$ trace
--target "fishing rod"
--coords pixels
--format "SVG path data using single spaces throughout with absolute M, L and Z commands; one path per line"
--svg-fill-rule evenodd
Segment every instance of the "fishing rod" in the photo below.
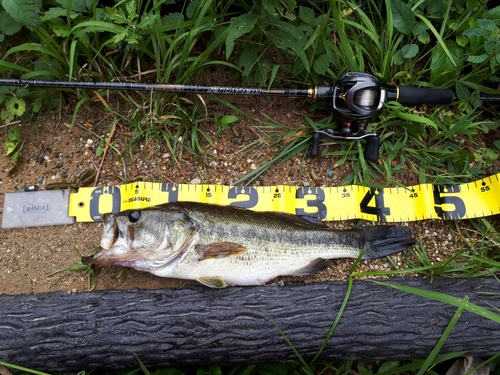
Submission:
M 451 104 L 455 99 L 455 95 L 452 89 L 433 89 L 408 86 L 391 86 L 384 79 L 370 74 L 359 72 L 350 72 L 344 74 L 336 81 L 335 86 L 317 86 L 306 88 L 272 88 L 208 86 L 151 83 L 57 81 L 14 79 L 0 79 L 0 86 L 37 87 L 67 88 L 76 89 L 107 90 L 159 91 L 168 92 L 226 95 L 275 96 L 302 97 L 315 100 L 320 99 L 332 99 L 332 107 L 339 123 L 338 129 L 316 130 L 314 134 L 310 154 L 313 158 L 319 156 L 319 145 L 322 136 L 335 139 L 355 141 L 354 140 L 366 139 L 365 157 L 372 161 L 378 159 L 379 139 L 376 133 L 367 133 L 365 129 L 370 119 L 381 112 L 386 101 L 395 101 L 404 105 L 439 104 Z M 484 96 L 479 99 L 493 101 L 500 101 L 500 96 Z

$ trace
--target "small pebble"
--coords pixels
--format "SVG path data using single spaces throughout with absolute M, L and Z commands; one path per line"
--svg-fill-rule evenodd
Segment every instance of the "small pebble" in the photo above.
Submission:
M 64 163 L 57 163 L 55 167 L 58 168 L 62 168 L 63 164 Z
M 45 183 L 45 178 L 44 176 L 40 176 L 37 181 L 38 184 L 44 185 Z
M 334 176 L 334 169 L 332 168 L 327 168 L 326 171 L 328 177 L 331 178 Z
M 231 143 L 241 146 L 243 143 L 243 138 L 241 137 L 232 137 L 230 140 Z

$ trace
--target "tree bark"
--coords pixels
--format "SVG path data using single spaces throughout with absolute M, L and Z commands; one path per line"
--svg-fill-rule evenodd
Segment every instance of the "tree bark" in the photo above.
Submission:
M 345 281 L 309 284 L 297 283 L 277 284 L 259 287 L 231 287 L 217 291 L 198 285 L 181 289 L 106 291 L 71 294 L 60 292 L 42 294 L 0 295 L 0 360 L 44 371 L 75 371 L 108 368 L 138 368 L 134 353 L 149 368 L 177 366 L 201 366 L 284 361 L 297 358 L 277 328 L 277 325 L 304 358 L 311 359 L 321 346 L 343 301 L 347 286 Z M 346 308 L 333 335 L 321 356 L 320 360 L 401 359 L 427 357 L 458 308 L 367 281 L 356 280 Z M 500 324 L 465 310 L 440 353 L 468 350 L 468 355 L 488 356 L 500 353 Z M 433 290 L 459 297 L 469 296 L 471 302 L 493 310 L 500 307 L 499 283 L 494 278 L 458 279 L 435 279 L 431 285 L 426 278 L 385 280 L 391 283 Z

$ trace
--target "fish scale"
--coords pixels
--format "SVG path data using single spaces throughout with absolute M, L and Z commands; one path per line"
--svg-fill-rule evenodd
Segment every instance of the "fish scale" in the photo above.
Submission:
M 333 230 L 321 223 L 315 223 L 293 215 L 268 212 L 257 212 L 235 207 L 189 202 L 176 202 L 149 209 L 129 211 L 106 216 L 101 252 L 92 257 L 83 257 L 82 262 L 93 264 L 119 264 L 165 277 L 196 280 L 210 287 L 223 287 L 229 285 L 253 285 L 264 284 L 278 276 L 285 275 L 304 275 L 320 271 L 328 265 L 326 259 L 341 258 L 357 258 L 364 251 L 364 259 L 382 257 L 403 250 L 415 243 L 410 228 L 403 226 L 370 226 L 349 230 Z

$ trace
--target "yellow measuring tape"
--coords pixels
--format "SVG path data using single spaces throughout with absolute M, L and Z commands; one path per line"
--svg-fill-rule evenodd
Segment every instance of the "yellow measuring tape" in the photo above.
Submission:
M 128 183 L 123 185 L 91 188 L 81 188 L 70 196 L 69 216 L 75 216 L 77 221 L 84 222 L 101 221 L 103 214 L 150 207 L 177 201 L 189 201 L 237 206 L 259 211 L 269 211 L 284 212 L 299 215 L 309 215 L 321 220 L 330 221 L 357 219 L 386 222 L 401 222 L 431 219 L 460 219 L 482 217 L 500 213 L 500 173 L 477 181 L 458 185 L 440 185 L 424 184 L 408 187 L 384 188 L 371 188 L 354 185 L 335 187 L 296 187 L 281 185 L 264 187 L 242 186 L 230 186 L 206 184 L 199 185 L 141 182 Z

